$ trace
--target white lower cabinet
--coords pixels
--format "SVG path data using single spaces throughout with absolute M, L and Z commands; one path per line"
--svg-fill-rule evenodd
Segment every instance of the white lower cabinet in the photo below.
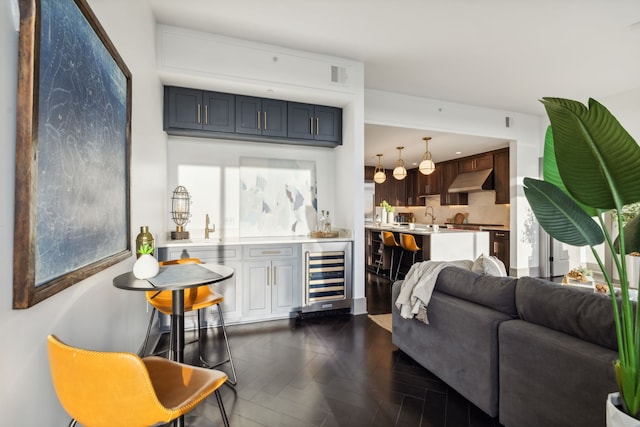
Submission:
M 243 319 L 262 318 L 277 318 L 299 310 L 301 304 L 300 249 L 299 245 L 288 245 L 284 246 L 245 246 L 243 274 L 243 308 L 242 313 Z

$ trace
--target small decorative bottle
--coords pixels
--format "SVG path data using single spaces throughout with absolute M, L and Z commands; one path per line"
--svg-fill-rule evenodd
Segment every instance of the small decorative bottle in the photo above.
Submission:
M 153 248 L 151 255 L 155 252 L 154 237 L 149 231 L 149 226 L 140 226 L 140 232 L 136 238 L 136 244 L 135 251 L 138 259 L 142 255 L 138 251 L 143 244 L 147 244 Z
M 325 233 L 330 233 L 331 231 L 331 223 L 329 211 L 327 211 L 326 214 L 325 221 L 323 229 L 324 234 Z
M 320 218 L 319 223 L 318 231 L 323 232 L 324 232 L 324 230 L 326 222 L 325 211 L 323 210 L 322 209 Z

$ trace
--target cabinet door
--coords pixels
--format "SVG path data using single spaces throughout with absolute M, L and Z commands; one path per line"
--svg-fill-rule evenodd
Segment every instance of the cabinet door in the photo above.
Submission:
M 440 173 L 437 164 L 435 171 L 431 174 L 426 176 L 426 184 L 425 191 L 426 195 L 437 195 L 441 193 L 440 178 Z
M 448 189 L 450 185 L 456 177 L 458 173 L 458 162 L 454 162 L 441 163 L 440 172 L 440 184 L 441 189 L 440 193 L 441 205 L 464 205 L 468 204 L 468 193 L 449 193 Z
M 203 130 L 231 133 L 235 131 L 235 96 L 231 94 L 215 92 L 203 92 L 203 99 L 204 111 L 202 112 L 203 116 Z
M 262 99 L 262 119 L 260 124 L 262 129 L 262 136 L 283 137 L 287 137 L 287 102 L 278 100 L 268 99 Z
M 490 232 L 490 246 L 491 254 L 499 259 L 504 263 L 507 273 L 509 273 L 510 263 L 510 233 L 507 231 L 500 231 L 494 230 Z
M 407 176 L 405 179 L 406 183 L 405 185 L 406 195 L 405 199 L 406 203 L 406 206 L 419 206 L 419 198 L 418 200 L 420 185 L 420 174 L 417 168 L 407 170 Z
M 341 142 L 342 138 L 342 110 L 334 107 L 320 106 L 315 107 L 314 139 L 318 140 L 336 142 Z
M 271 263 L 267 261 L 265 262 L 253 262 L 245 263 L 244 278 L 244 293 L 243 304 L 244 308 L 243 312 L 245 316 L 265 315 L 271 312 Z
M 201 130 L 202 128 L 202 97 L 203 91 L 177 87 L 165 87 L 164 98 L 164 110 L 165 114 L 164 129 L 173 128 Z
M 287 120 L 287 105 L 286 101 L 243 96 L 236 96 L 236 124 L 235 129 L 237 133 L 246 134 L 279 137 L 287 137 L 287 132 L 286 122 Z
M 342 137 L 342 110 L 338 108 L 325 106 L 317 106 L 308 104 L 288 102 L 287 136 L 290 138 L 315 140 L 341 143 Z
M 262 131 L 261 132 L 262 113 L 261 108 L 262 102 L 261 98 L 242 96 L 236 96 L 236 112 L 235 129 L 236 133 L 257 135 L 261 135 Z
M 295 261 L 273 261 L 271 265 L 272 270 L 271 303 L 271 307 L 272 313 L 288 313 L 300 306 L 300 297 L 296 297 L 300 294 L 300 287 L 302 286 L 297 273 L 297 266 Z
M 458 161 L 459 167 L 458 172 L 471 172 L 477 170 L 488 169 L 493 167 L 493 154 L 490 153 L 461 159 Z
M 509 158 L 509 149 L 501 150 L 494 153 L 494 172 L 495 194 L 495 204 L 506 204 L 510 203 L 510 181 Z
M 314 106 L 310 104 L 308 104 L 289 102 L 288 105 L 287 135 L 289 138 L 304 139 L 311 139 L 315 138 L 312 132 L 313 128 Z

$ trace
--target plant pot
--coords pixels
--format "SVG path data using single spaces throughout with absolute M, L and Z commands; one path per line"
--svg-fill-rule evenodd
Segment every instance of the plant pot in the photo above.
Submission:
M 136 278 L 141 279 L 146 279 L 154 277 L 158 274 L 159 270 L 159 265 L 157 260 L 153 256 L 149 254 L 145 254 L 138 258 L 133 267 L 133 273 Z
M 628 415 L 620 409 L 621 407 L 621 398 L 618 392 L 608 394 L 606 405 L 606 427 L 640 427 L 640 421 Z
M 389 224 L 393 224 L 395 221 L 395 212 L 387 212 L 388 217 L 387 221 Z

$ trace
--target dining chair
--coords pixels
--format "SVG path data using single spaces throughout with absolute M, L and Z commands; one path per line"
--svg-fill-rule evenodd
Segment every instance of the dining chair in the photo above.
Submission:
M 146 427 L 170 422 L 189 412 L 209 396 L 215 394 L 224 425 L 228 427 L 229 423 L 219 389 L 227 381 L 227 375 L 222 371 L 187 365 L 156 356 L 141 358 L 136 354 L 125 352 L 110 352 L 86 350 L 65 344 L 54 335 L 48 335 L 49 363 L 53 385 L 61 405 L 72 418 L 69 427 L 75 426 L 77 421 L 87 427 Z
M 237 382 L 237 377 L 235 368 L 232 357 L 223 315 L 222 304 L 225 298 L 222 294 L 212 291 L 209 286 L 197 286 L 199 287 L 185 289 L 184 300 L 184 312 L 197 311 L 197 337 L 200 362 L 206 367 L 211 368 L 215 368 L 226 363 L 230 364 L 232 379 L 227 380 L 229 384 L 235 386 Z M 217 306 L 220 326 L 223 336 L 226 348 L 227 358 L 221 361 L 213 363 L 209 362 L 204 354 L 204 350 L 201 341 L 201 323 L 199 310 L 214 306 Z M 171 316 L 172 312 L 172 291 L 147 291 L 146 294 L 147 301 L 151 304 L 153 308 L 149 322 L 145 339 L 141 351 L 141 355 L 145 354 L 155 314 L 158 312 Z M 180 259 L 158 262 L 162 266 L 181 264 L 200 264 L 201 260 L 197 258 L 183 258 Z M 176 338 L 171 335 L 170 336 L 170 343 Z

